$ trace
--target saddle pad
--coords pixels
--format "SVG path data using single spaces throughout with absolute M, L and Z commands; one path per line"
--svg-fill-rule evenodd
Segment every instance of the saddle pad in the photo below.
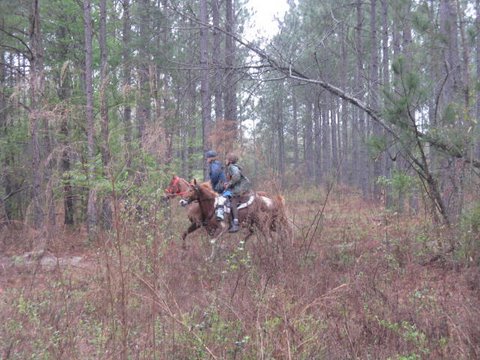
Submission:
M 249 206 L 253 203 L 254 199 L 254 195 L 251 195 L 248 200 L 247 202 L 242 203 L 237 207 L 239 210 L 245 208 Z
M 253 195 L 251 195 L 246 202 L 244 202 L 238 205 L 237 209 L 242 209 L 247 207 L 251 205 L 253 203 L 255 196 Z M 215 200 L 215 204 L 214 205 L 215 207 L 224 205 L 227 199 L 225 197 L 221 196 L 217 196 Z

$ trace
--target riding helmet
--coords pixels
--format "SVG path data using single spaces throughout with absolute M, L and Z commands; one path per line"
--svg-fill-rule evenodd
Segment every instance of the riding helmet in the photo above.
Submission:
M 205 155 L 206 158 L 213 158 L 218 156 L 218 155 L 214 150 L 210 150 L 206 152 Z

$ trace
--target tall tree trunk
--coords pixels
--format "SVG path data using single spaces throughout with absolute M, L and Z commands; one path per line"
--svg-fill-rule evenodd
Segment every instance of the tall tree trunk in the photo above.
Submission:
M 109 143 L 109 126 L 108 103 L 107 95 L 108 79 L 108 63 L 107 59 L 108 55 L 107 48 L 107 33 L 106 29 L 107 23 L 107 17 L 106 0 L 100 0 L 100 23 L 99 36 L 100 58 L 100 80 L 101 84 L 100 91 L 100 113 L 101 117 L 102 157 L 102 162 L 104 175 L 108 178 L 111 158 Z M 102 200 L 102 222 L 106 229 L 110 229 L 112 225 L 112 215 L 110 195 L 107 194 Z
M 315 101 L 313 107 L 313 129 L 314 153 L 315 159 L 314 166 L 315 164 L 314 173 L 314 178 L 315 184 L 320 185 L 322 180 L 322 173 L 324 169 L 322 154 L 322 111 L 321 107 L 320 94 L 316 93 L 315 96 L 316 96 Z
M 394 16 L 392 34 L 393 56 L 395 62 L 400 58 L 401 54 L 401 27 L 402 19 L 401 8 L 395 7 L 396 12 L 392 15 Z M 400 189 L 395 199 L 396 202 L 394 206 L 398 212 L 402 211 L 404 206 L 403 205 L 405 201 L 405 195 L 404 190 Z M 394 91 L 401 94 L 400 76 L 394 73 L 393 83 Z M 403 171 L 406 163 L 401 157 L 399 157 L 395 163 L 396 170 Z
M 297 97 L 294 91 L 292 89 L 292 104 L 293 130 L 292 128 L 293 136 L 293 152 L 294 170 L 296 171 L 297 168 L 299 164 L 299 143 L 298 134 L 299 130 L 298 117 L 298 108 Z
M 276 107 L 276 111 L 278 112 L 275 116 L 275 121 L 277 125 L 277 135 L 278 147 L 277 151 L 278 155 L 278 173 L 281 180 L 281 185 L 284 186 L 285 176 L 285 149 L 284 126 L 284 122 L 283 113 L 284 115 L 283 106 L 283 97 L 279 97 Z
M 131 151 L 130 151 L 132 136 L 132 109 L 130 103 L 130 96 L 132 84 L 131 73 L 132 73 L 131 66 L 131 51 L 130 47 L 131 37 L 130 0 L 122 0 L 123 14 L 122 50 L 123 74 L 123 95 L 124 103 L 123 112 L 124 136 L 126 151 L 125 150 L 126 158 L 126 164 L 127 168 L 131 168 Z
M 331 129 L 329 125 L 329 112 L 330 108 L 329 103 L 326 99 L 328 100 L 329 94 L 324 94 L 325 98 L 325 105 L 320 109 L 321 119 L 321 132 L 320 136 L 321 140 L 322 166 L 322 172 L 320 175 L 321 179 L 324 183 L 332 169 L 331 168 L 331 155 L 330 151 L 331 143 L 330 144 L 331 136 Z
M 390 37 L 389 35 L 388 0 L 381 0 L 382 10 L 382 75 L 383 88 L 386 89 L 390 88 L 390 81 L 389 77 L 390 71 L 389 66 L 390 56 L 389 43 Z M 386 131 L 382 134 L 386 137 L 387 150 L 384 159 L 384 168 L 383 175 L 390 180 L 391 177 L 391 172 L 393 165 L 393 160 L 394 154 L 390 146 L 393 142 L 390 135 Z M 392 205 L 391 187 L 387 187 L 385 190 L 385 206 L 389 209 Z M 385 99 L 384 108 L 387 105 Z
M 211 110 L 211 99 L 209 79 L 208 35 L 208 29 L 207 0 L 200 0 L 200 19 L 201 23 L 200 30 L 200 53 L 201 75 L 201 106 L 202 120 L 203 142 L 203 147 L 204 153 L 211 148 L 212 144 L 210 137 L 212 129 Z M 207 170 L 205 166 L 204 171 L 204 178 L 207 179 Z
M 42 182 L 41 163 L 40 137 L 39 135 L 40 123 L 42 120 L 41 97 L 44 89 L 43 68 L 43 49 L 40 25 L 39 0 L 33 0 L 32 4 L 30 41 L 32 53 L 30 61 L 31 70 L 30 71 L 30 95 L 31 101 L 30 124 L 30 132 L 32 155 L 32 220 L 34 228 L 40 228 L 44 220 L 44 203 L 42 199 L 42 190 L 41 186 Z
M 20 189 L 20 185 L 16 181 L 16 177 L 13 175 L 12 166 L 15 162 L 14 155 L 11 145 L 12 140 L 11 140 L 9 128 L 7 125 L 7 107 L 2 107 L 1 115 L 2 117 L 2 132 L 6 141 L 7 149 L 9 149 L 5 155 L 4 153 L 4 168 L 3 166 L 5 184 L 4 184 L 6 197 Z M 7 64 L 1 68 L 5 77 L 5 82 L 0 82 L 0 86 L 13 87 L 16 85 L 17 81 L 15 74 L 6 70 L 9 69 L 13 69 L 16 63 L 16 60 L 13 53 L 8 54 L 8 60 L 5 59 Z M 4 201 L 6 221 L 10 220 L 16 217 L 23 218 L 23 216 L 20 216 L 20 211 L 15 211 L 15 207 L 13 204 L 13 199 L 10 197 Z M 5 93 L 2 91 L 1 95 L 6 103 Z
M 68 122 L 68 115 L 66 107 L 66 102 L 71 98 L 72 92 L 72 86 L 71 75 L 69 67 L 66 67 L 58 76 L 58 97 L 63 104 L 62 109 L 62 118 L 60 126 L 60 132 L 63 138 L 62 141 L 63 149 L 62 153 L 61 166 L 63 182 L 64 225 L 74 225 L 74 200 L 73 189 L 70 172 L 71 168 L 70 149 L 70 138 Z M 66 46 L 67 28 L 64 26 L 60 26 L 57 30 L 57 35 L 59 40 L 60 54 L 60 59 L 65 63 L 67 63 L 68 55 L 68 47 Z M 61 19 L 66 22 L 66 19 Z
M 352 135 L 354 138 L 354 143 L 353 152 L 358 155 L 354 156 L 354 165 L 355 173 L 358 178 L 358 185 L 362 192 L 364 197 L 367 198 L 369 194 L 369 190 L 368 177 L 369 169 L 367 161 L 367 153 L 365 144 L 366 128 L 367 130 L 365 113 L 359 109 L 355 109 L 356 115 L 358 119 L 356 129 Z M 362 94 L 364 91 L 363 60 L 364 56 L 363 45 L 363 22 L 364 20 L 361 0 L 356 0 L 356 13 L 357 19 L 356 28 L 357 66 L 355 75 L 356 91 L 359 95 L 359 99 L 363 100 Z
M 69 135 L 68 122 L 66 114 L 65 112 L 62 116 L 62 122 L 60 130 L 61 133 L 64 138 L 63 142 L 64 150 L 62 151 L 62 155 L 61 168 L 64 175 L 63 195 L 64 213 L 64 225 L 74 225 L 74 200 L 73 189 L 71 181 L 71 176 L 67 174 L 71 171 L 70 152 L 68 148 Z
M 225 117 L 227 121 L 231 121 L 231 129 L 234 139 L 239 139 L 239 131 L 237 121 L 237 107 L 236 90 L 235 67 L 236 53 L 235 48 L 235 44 L 232 37 L 227 35 L 225 38 L 225 67 L 226 71 L 225 80 L 225 88 L 224 92 L 225 100 Z M 226 8 L 226 16 L 225 29 L 228 34 L 235 34 L 235 22 L 233 0 L 225 0 Z
M 465 29 L 465 25 L 467 22 L 465 15 L 465 11 L 462 7 L 461 1 L 457 0 L 456 5 L 458 19 L 459 29 L 461 44 L 461 59 L 459 69 L 460 73 L 459 75 L 461 87 L 460 91 L 462 94 L 465 108 L 469 115 L 473 115 L 471 111 L 470 102 L 470 72 L 469 68 L 470 58 L 470 45 L 466 35 Z
M 222 90 L 223 76 L 221 58 L 222 60 L 222 50 L 221 46 L 222 38 L 222 33 L 218 30 L 220 27 L 220 0 L 212 0 L 212 19 L 214 28 L 213 33 L 213 41 L 212 56 L 215 73 L 214 100 L 214 107 L 215 117 L 216 121 L 224 119 L 223 104 L 223 94 Z
M 107 35 L 106 31 L 107 19 L 106 0 L 100 0 L 100 23 L 99 36 L 100 58 L 100 103 L 101 128 L 102 146 L 101 145 L 102 152 L 102 162 L 105 169 L 109 166 L 111 156 L 109 146 L 109 125 L 108 102 L 107 96 L 108 78 L 108 66 Z
M 155 153 L 156 158 L 159 164 L 163 165 L 167 163 L 167 140 L 169 132 L 168 127 L 168 110 L 171 105 L 171 101 L 169 85 L 172 81 L 171 76 L 166 72 L 162 70 L 163 63 L 156 61 L 154 66 L 155 72 L 154 79 L 153 96 L 155 100 L 155 114 L 156 128 L 158 132 L 159 146 Z M 154 33 L 157 34 L 156 39 L 156 45 L 157 49 L 167 49 L 169 45 L 168 40 L 169 33 L 167 30 L 170 25 L 168 20 L 170 15 L 168 9 L 166 0 L 157 0 L 157 6 L 160 16 L 155 17 L 155 22 Z
M 476 31 L 475 44 L 475 54 L 476 76 L 476 82 L 479 83 L 480 81 L 480 0 L 475 0 L 475 27 Z M 475 145 L 475 157 L 480 159 L 480 125 L 477 120 L 476 128 Z M 476 101 L 476 105 L 475 109 L 476 119 L 480 119 L 480 87 L 475 87 L 476 91 L 475 96 Z
M 464 100 L 462 94 L 461 69 L 458 44 L 457 18 L 456 7 L 451 0 L 440 0 L 440 32 L 445 40 L 442 50 L 442 59 L 444 62 L 447 75 L 441 98 L 439 114 L 446 114 L 447 108 L 453 104 L 461 104 Z M 445 157 L 442 161 L 441 187 L 444 199 L 448 199 L 445 205 L 449 222 L 455 221 L 461 213 L 463 172 L 458 170 L 464 168 L 454 159 Z M 443 116 L 444 120 L 440 126 L 450 128 L 452 120 L 456 122 L 455 126 L 462 126 L 458 119 L 451 119 Z
M 313 138 L 313 103 L 311 99 L 307 99 L 304 122 L 304 156 L 306 171 L 306 178 L 309 183 L 312 183 L 314 179 L 315 169 L 314 165 L 315 161 L 314 147 Z
M 89 187 L 87 207 L 87 223 L 88 237 L 92 240 L 96 237 L 97 225 L 96 202 L 96 192 L 94 188 L 95 176 L 95 132 L 93 106 L 93 75 L 92 62 L 93 58 L 92 43 L 92 38 L 93 32 L 91 14 L 91 4 L 90 0 L 84 0 L 83 4 L 85 35 L 85 81 L 86 103 L 87 158 L 88 164 L 88 173 Z
M 149 72 L 150 57 L 149 52 L 150 38 L 151 36 L 149 22 L 150 0 L 140 0 L 139 5 L 139 17 L 140 21 L 139 28 L 141 42 L 139 50 L 139 100 L 137 105 L 138 133 L 138 138 L 140 142 L 140 146 L 143 148 L 144 146 L 146 127 L 151 115 L 149 80 Z
M 341 152 L 340 150 L 341 158 L 341 181 L 352 186 L 353 184 L 352 172 L 353 166 L 353 152 L 351 150 L 349 142 L 349 124 L 348 117 L 349 111 L 349 106 L 346 100 L 341 99 L 341 111 L 340 115 L 341 119 Z M 342 69 L 347 69 L 347 35 L 345 25 L 342 23 L 341 28 L 342 37 L 341 42 L 341 63 Z M 343 88 L 347 89 L 347 71 L 342 71 L 340 75 L 340 81 Z
M 378 69 L 379 67 L 377 34 L 377 20 L 376 11 L 377 0 L 371 0 L 370 15 L 370 44 L 371 48 L 370 71 L 370 106 L 375 109 L 378 108 L 378 83 L 379 73 Z M 375 200 L 379 200 L 381 195 L 381 190 L 377 180 L 382 174 L 383 154 L 379 153 L 374 161 L 373 174 L 373 196 Z M 374 122 L 372 125 L 373 129 L 373 135 L 378 138 L 382 137 L 382 129 L 378 123 Z
M 188 109 L 187 118 L 186 133 L 181 137 L 185 139 L 184 147 L 186 154 L 185 165 L 185 169 L 184 174 L 190 179 L 193 175 L 192 171 L 195 166 L 192 162 L 195 154 L 198 150 L 195 146 L 195 142 L 197 134 L 197 123 L 195 120 L 195 111 L 197 107 L 196 83 L 192 76 L 192 72 L 189 71 L 187 81 L 187 96 L 188 100 L 187 109 Z
M 5 137 L 7 136 L 6 129 L 7 129 L 6 122 L 7 118 L 6 113 L 6 101 L 5 92 L 6 68 L 6 64 L 1 63 L 0 66 L 0 136 Z M 4 199 L 0 197 L 0 224 L 4 223 L 9 221 L 10 217 L 5 202 L 9 199 Z M 0 164 L 4 170 L 4 179 L 3 185 L 5 192 L 6 196 L 9 196 L 10 192 L 7 188 L 7 185 L 9 173 L 8 165 L 6 156 L 4 156 Z M 5 53 L 4 49 L 0 49 L 0 59 L 5 60 Z M 0 16 L 0 27 L 3 28 L 4 26 L 4 21 L 3 16 Z
M 330 110 L 330 138 L 332 143 L 331 160 L 332 173 L 338 173 L 338 134 L 339 136 L 338 127 L 338 110 L 340 101 L 331 96 L 330 105 L 331 103 Z

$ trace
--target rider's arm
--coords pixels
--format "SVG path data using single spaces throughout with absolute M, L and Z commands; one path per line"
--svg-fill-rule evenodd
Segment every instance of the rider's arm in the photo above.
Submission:
M 239 168 L 237 166 L 231 165 L 229 168 L 229 172 L 231 176 L 230 181 L 230 187 L 232 187 L 241 180 L 241 172 Z

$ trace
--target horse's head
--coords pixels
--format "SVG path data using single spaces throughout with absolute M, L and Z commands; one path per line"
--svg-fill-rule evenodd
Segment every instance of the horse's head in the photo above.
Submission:
M 182 194 L 182 198 L 180 201 L 180 205 L 185 206 L 189 204 L 194 201 L 198 201 L 199 197 L 199 187 L 196 181 L 196 179 L 194 179 L 190 184 L 189 182 L 189 187 L 187 191 L 186 191 Z
M 185 192 L 180 203 L 183 207 L 184 206 L 194 201 L 198 201 L 203 202 L 207 200 L 214 200 L 217 195 L 213 190 L 210 184 L 210 182 L 198 183 L 196 179 L 193 179 L 191 183 L 189 184 L 190 186 L 189 190 Z
M 190 188 L 190 184 L 184 179 L 174 174 L 167 188 L 163 191 L 165 192 L 167 198 L 171 198 L 177 196 L 183 196 L 187 193 Z

